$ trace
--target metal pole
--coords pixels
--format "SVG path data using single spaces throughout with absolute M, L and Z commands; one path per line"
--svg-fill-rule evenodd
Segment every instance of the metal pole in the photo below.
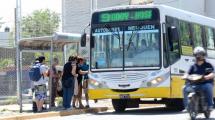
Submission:
M 52 75 L 53 71 L 52 67 L 53 61 L 53 39 L 55 38 L 54 34 L 51 40 L 51 46 L 50 55 L 51 53 L 50 58 L 50 72 L 49 83 L 48 81 L 49 85 L 48 84 L 49 88 L 49 110 L 51 107 L 52 93 L 53 92 L 52 89 L 52 82 L 53 78 L 52 80 L 53 76 L 52 77 L 53 73 Z
M 90 15 L 92 15 L 93 11 L 93 5 L 94 1 L 93 3 L 94 0 L 91 0 L 90 9 Z
M 91 0 L 91 2 L 90 9 L 91 7 L 90 11 L 91 15 L 95 9 L 96 10 L 98 5 L 98 1 L 96 0 Z
M 21 0 L 16 0 L 16 7 L 15 16 L 16 14 L 15 18 L 16 30 L 15 36 L 16 52 L 16 63 L 17 67 L 16 65 L 17 73 L 17 82 L 18 102 L 20 106 L 20 114 L 22 111 L 22 98 L 21 83 L 21 79 L 20 64 L 20 52 L 18 42 L 19 41 L 21 37 L 20 36 L 21 31 L 20 27 L 21 21 Z
M 95 0 L 95 3 L 94 10 L 98 9 L 97 8 L 97 2 L 99 1 Z

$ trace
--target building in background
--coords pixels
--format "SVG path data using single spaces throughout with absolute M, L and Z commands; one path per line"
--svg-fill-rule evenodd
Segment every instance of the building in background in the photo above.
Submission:
M 14 45 L 13 37 L 11 32 L 6 32 L 8 31 L 4 32 L 0 32 L 0 48 L 12 48 Z
M 215 4 L 215 0 L 132 0 L 131 4 L 141 4 L 150 3 L 159 4 L 163 4 L 177 8 L 193 12 L 199 14 L 209 17 L 215 18 L 215 10 L 214 6 Z
M 199 14 L 214 18 L 215 18 L 215 9 L 214 4 L 215 6 L 215 0 L 63 0 L 62 9 L 62 28 L 63 32 L 65 32 L 82 33 L 84 28 L 88 25 L 90 21 L 91 9 L 91 1 L 97 2 L 97 5 L 95 3 L 93 8 L 96 9 L 96 5 L 97 9 L 102 8 L 113 6 L 121 5 L 138 4 L 145 4 L 149 3 L 158 4 L 163 4 L 177 8 L 193 12 Z
M 92 0 L 62 0 L 62 31 L 64 32 L 81 33 L 82 33 L 84 28 L 88 25 L 90 21 L 91 9 L 92 9 L 91 6 L 92 3 L 91 2 Z M 95 3 L 94 5 L 94 9 L 98 8 L 96 9 L 103 8 L 112 6 L 123 5 L 128 5 L 130 0 L 94 0 L 92 1 L 96 1 L 94 3 L 97 1 L 97 5 Z

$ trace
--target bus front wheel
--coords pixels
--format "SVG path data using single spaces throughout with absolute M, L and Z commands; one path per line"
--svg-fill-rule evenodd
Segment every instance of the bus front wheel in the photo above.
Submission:
M 182 111 L 184 109 L 183 100 L 181 99 L 165 99 L 166 102 L 165 103 L 166 107 L 169 109 L 177 111 Z
M 112 103 L 113 107 L 116 112 L 121 112 L 125 111 L 126 107 L 127 101 L 123 99 L 112 99 Z

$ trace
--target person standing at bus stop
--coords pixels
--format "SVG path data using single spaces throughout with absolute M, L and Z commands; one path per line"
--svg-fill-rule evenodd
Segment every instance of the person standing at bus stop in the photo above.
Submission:
M 81 99 L 82 95 L 82 88 L 83 88 L 85 96 L 86 102 L 86 108 L 89 108 L 88 88 L 88 78 L 89 80 L 88 75 L 89 71 L 89 67 L 86 63 L 86 60 L 83 58 L 79 58 L 78 61 L 79 65 L 78 63 L 78 73 L 80 78 L 79 79 L 79 91 L 80 89 L 79 94 L 79 98 L 80 102 L 82 98 Z M 82 108 L 84 107 L 82 103 L 81 104 L 79 107 Z M 83 81 L 83 86 L 82 83 L 82 79 Z
M 49 71 L 49 78 L 51 74 L 52 76 L 52 87 L 51 102 L 51 107 L 55 107 L 55 100 L 57 93 L 57 88 L 59 77 L 56 67 L 59 63 L 59 62 L 58 58 L 54 58 L 53 60 L 53 64 L 51 69 Z
M 63 72 L 62 80 L 63 90 L 63 106 L 65 110 L 71 110 L 71 102 L 74 92 L 74 85 L 75 77 L 77 77 L 76 70 L 76 57 L 74 56 L 70 56 L 67 63 L 64 65 Z
M 88 60 L 84 59 L 84 62 L 82 66 L 81 67 L 81 72 L 86 74 L 83 75 L 83 88 L 85 96 L 86 104 L 86 106 L 84 107 L 89 108 L 89 103 L 88 88 L 88 83 L 89 79 L 88 75 L 89 71 L 89 64 L 88 66 L 87 61 Z
M 46 84 L 48 81 L 47 75 L 48 73 L 48 68 L 49 67 L 45 66 L 45 58 L 44 56 L 40 56 L 38 59 L 39 63 L 38 64 L 40 67 L 40 72 L 42 75 L 42 76 L 38 81 L 34 81 L 35 97 L 37 107 L 37 111 L 40 112 L 42 111 L 42 109 L 44 102 L 46 98 L 46 94 L 47 90 L 46 88 Z

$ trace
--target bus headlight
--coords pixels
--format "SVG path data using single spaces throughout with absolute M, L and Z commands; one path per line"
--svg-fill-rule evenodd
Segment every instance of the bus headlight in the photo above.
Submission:
M 99 82 L 93 79 L 89 79 L 89 85 L 90 85 L 94 88 L 107 88 L 106 82 L 103 81 Z
M 91 79 L 89 81 L 90 84 L 96 87 L 98 87 L 100 84 L 98 81 Z
M 163 81 L 164 79 L 162 77 L 158 77 L 148 82 L 147 83 L 147 87 L 152 87 L 157 85 Z

